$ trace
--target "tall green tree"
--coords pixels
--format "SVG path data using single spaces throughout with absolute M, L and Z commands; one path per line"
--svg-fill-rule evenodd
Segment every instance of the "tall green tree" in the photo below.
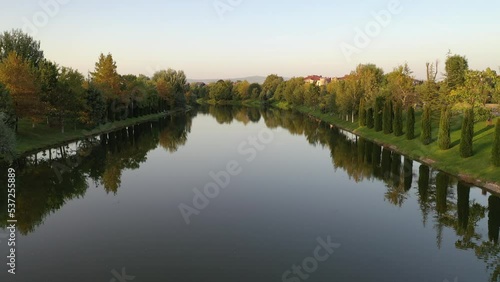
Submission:
M 497 121 L 495 131 L 494 141 L 492 151 L 492 162 L 496 167 L 500 167 L 500 119 L 497 119 Z
M 375 125 L 374 117 L 374 113 L 373 108 L 369 108 L 367 112 L 367 126 L 369 129 L 373 129 Z
M 474 113 L 473 109 L 466 110 L 462 126 L 460 146 L 460 154 L 462 158 L 467 158 L 473 156 L 473 148 L 474 126 Z
M 2 32 L 4 33 L 0 35 L 0 62 L 8 57 L 10 53 L 15 52 L 23 61 L 27 61 L 32 67 L 37 67 L 44 59 L 44 54 L 40 47 L 40 42 L 35 40 L 29 35 L 25 33 L 19 29 L 12 29 L 14 30 Z
M 106 118 L 112 121 L 116 120 L 119 113 L 117 111 L 117 103 L 119 102 L 119 98 L 121 98 L 121 78 L 117 71 L 117 66 L 111 54 L 105 55 L 101 53 L 98 60 L 95 65 L 95 71 L 91 73 L 91 77 L 93 85 L 102 93 L 105 98 L 107 105 L 106 114 Z
M 380 96 L 376 98 L 374 110 L 374 123 L 375 131 L 377 131 L 378 132 L 383 130 L 383 117 L 384 101 L 384 97 Z
M 365 107 L 365 100 L 363 99 L 360 100 L 359 111 L 359 126 L 363 127 L 366 126 L 367 120 L 367 115 Z
M 390 99 L 386 99 L 384 106 L 383 115 L 383 130 L 384 134 L 391 134 L 393 131 L 393 107 L 392 100 Z
M 421 128 L 421 140 L 424 145 L 429 145 L 432 141 L 432 111 L 430 105 L 425 104 L 423 110 Z
M 417 100 L 414 83 L 415 79 L 412 74 L 412 72 L 407 63 L 403 64 L 394 69 L 391 73 L 387 74 L 387 87 L 392 96 L 395 101 L 401 101 L 404 107 L 413 104 L 417 102 Z
M 446 82 L 447 86 L 451 91 L 455 90 L 459 87 L 463 86 L 465 82 L 465 77 L 469 67 L 468 65 L 468 61 L 465 56 L 457 55 L 453 55 L 449 54 L 447 58 L 445 66 L 446 74 Z
M 451 112 L 449 108 L 444 106 L 441 112 L 438 139 L 438 145 L 441 150 L 448 150 L 450 147 L 451 141 L 450 132 Z
M 395 137 L 396 136 L 401 136 L 404 134 L 403 131 L 403 102 L 400 100 L 398 100 L 395 105 L 394 116 L 393 129 Z
M 415 113 L 414 108 L 410 106 L 408 109 L 407 113 L 406 122 L 406 136 L 407 140 L 413 140 L 415 137 Z
M 275 74 L 272 74 L 267 77 L 262 86 L 261 100 L 268 100 L 273 98 L 276 91 L 278 87 L 284 80 L 284 78 Z
M 34 69 L 29 62 L 24 60 L 14 52 L 11 52 L 5 59 L 0 62 L 0 83 L 3 84 L 10 94 L 16 118 L 16 133 L 18 128 L 18 120 L 21 118 L 27 118 L 31 119 L 33 123 L 40 121 L 44 106 L 39 96 L 39 89 L 36 83 L 36 75 Z

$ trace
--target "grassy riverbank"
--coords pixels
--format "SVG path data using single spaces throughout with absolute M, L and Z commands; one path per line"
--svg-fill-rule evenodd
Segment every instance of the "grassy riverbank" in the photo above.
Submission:
M 454 117 L 452 122 L 451 131 L 452 148 L 445 151 L 439 149 L 437 144 L 438 126 L 439 121 L 437 116 L 433 118 L 432 134 L 433 138 L 433 142 L 427 146 L 423 145 L 419 138 L 420 132 L 421 117 L 420 113 L 416 113 L 416 121 L 415 132 L 417 137 L 413 140 L 407 140 L 405 136 L 397 137 L 392 134 L 387 135 L 382 132 L 376 132 L 372 129 L 364 127 L 359 127 L 358 123 L 354 123 L 343 120 L 331 114 L 325 114 L 318 110 L 314 110 L 306 107 L 295 107 L 294 109 L 351 132 L 382 145 L 387 146 L 403 154 L 427 164 L 435 168 L 457 176 L 467 182 L 480 186 L 485 187 L 498 193 L 500 186 L 500 168 L 494 167 L 491 163 L 491 156 L 494 133 L 494 126 L 489 126 L 484 122 L 479 122 L 475 124 L 474 146 L 474 156 L 466 159 L 460 158 L 459 147 L 462 117 Z M 275 105 L 278 107 L 283 108 L 281 105 Z
M 60 128 L 54 128 L 50 127 L 45 124 L 40 124 L 33 128 L 31 122 L 27 120 L 21 120 L 19 124 L 19 130 L 16 136 L 16 153 L 20 155 L 50 147 L 74 141 L 90 135 L 96 135 L 112 131 L 129 126 L 160 118 L 172 114 L 185 111 L 189 109 L 181 109 L 172 111 L 154 114 L 104 124 L 92 129 L 74 128 L 68 128 L 65 133 L 61 132 Z

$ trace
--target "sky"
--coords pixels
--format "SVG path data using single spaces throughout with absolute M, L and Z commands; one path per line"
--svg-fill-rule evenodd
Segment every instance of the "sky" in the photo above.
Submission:
M 425 63 L 439 60 L 442 74 L 447 53 L 466 55 L 471 69 L 484 69 L 488 67 L 498 71 L 500 64 L 500 1 L 494 0 L 483 1 L 377 0 L 330 1 L 210 0 L 168 0 L 162 1 L 94 0 L 0 0 L 0 32 L 20 27 L 40 42 L 46 58 L 64 66 L 75 68 L 85 74 L 92 70 L 100 54 L 112 53 L 121 74 L 142 74 L 151 75 L 157 70 L 169 68 L 185 71 L 188 78 L 197 79 L 242 77 L 275 73 L 285 77 L 304 76 L 315 74 L 332 77 L 338 77 L 353 71 L 358 64 L 373 63 L 389 72 L 395 67 L 407 62 L 417 78 L 425 78 Z

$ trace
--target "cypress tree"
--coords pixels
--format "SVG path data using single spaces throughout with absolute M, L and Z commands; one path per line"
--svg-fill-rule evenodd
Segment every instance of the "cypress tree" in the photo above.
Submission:
M 384 134 L 391 134 L 393 131 L 392 118 L 393 114 L 392 107 L 392 101 L 389 99 L 387 99 L 384 105 L 383 116 L 383 128 Z
M 473 109 L 470 109 L 466 110 L 465 115 L 462 126 L 461 138 L 460 147 L 460 154 L 462 158 L 467 158 L 472 156 L 473 154 L 473 146 L 472 141 L 473 143 L 474 127 L 474 114 Z
M 413 107 L 411 106 L 410 106 L 407 112 L 406 127 L 406 134 L 407 140 L 413 140 L 415 137 L 415 112 Z
M 500 167 L 500 119 L 497 119 L 495 134 L 492 152 L 492 161 L 495 166 Z
M 369 108 L 367 112 L 367 127 L 371 129 L 375 128 L 374 127 L 374 113 L 373 108 Z
M 362 127 L 366 126 L 366 116 L 365 103 L 364 99 L 362 99 L 360 100 L 359 109 L 359 126 Z
M 402 102 L 400 101 L 398 101 L 395 106 L 395 116 L 393 124 L 394 128 L 393 130 L 396 137 L 397 136 L 402 136 L 403 134 L 403 121 Z
M 451 111 L 447 108 L 449 107 L 444 107 L 441 112 L 439 131 L 438 140 L 438 144 L 440 149 L 443 150 L 448 150 L 450 147 L 451 142 L 450 135 L 450 127 Z
M 376 132 L 382 131 L 383 127 L 383 123 L 382 118 L 383 114 L 381 113 L 383 112 L 384 98 L 382 97 L 377 97 L 375 102 L 374 117 L 375 123 L 374 121 L 375 131 L 378 131 Z
M 424 145 L 429 145 L 432 141 L 432 134 L 431 130 L 432 130 L 431 124 L 432 120 L 432 115 L 431 117 L 432 112 L 430 107 L 429 105 L 425 105 L 423 111 L 421 129 L 421 140 Z

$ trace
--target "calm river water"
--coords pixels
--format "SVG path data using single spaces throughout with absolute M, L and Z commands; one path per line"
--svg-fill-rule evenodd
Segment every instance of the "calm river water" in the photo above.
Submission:
M 16 275 L 8 274 L 7 192 L 3 187 L 0 196 L 0 248 L 3 266 L 0 281 L 40 282 L 209 281 L 287 281 L 291 282 L 308 281 L 471 282 L 500 281 L 500 247 L 498 243 L 500 223 L 500 198 L 457 181 L 457 179 L 301 114 L 271 109 L 263 110 L 233 107 L 204 107 L 188 113 L 139 125 L 38 153 L 17 162 L 17 206 Z M 6 168 L 1 167 L 0 186 L 6 187 Z

